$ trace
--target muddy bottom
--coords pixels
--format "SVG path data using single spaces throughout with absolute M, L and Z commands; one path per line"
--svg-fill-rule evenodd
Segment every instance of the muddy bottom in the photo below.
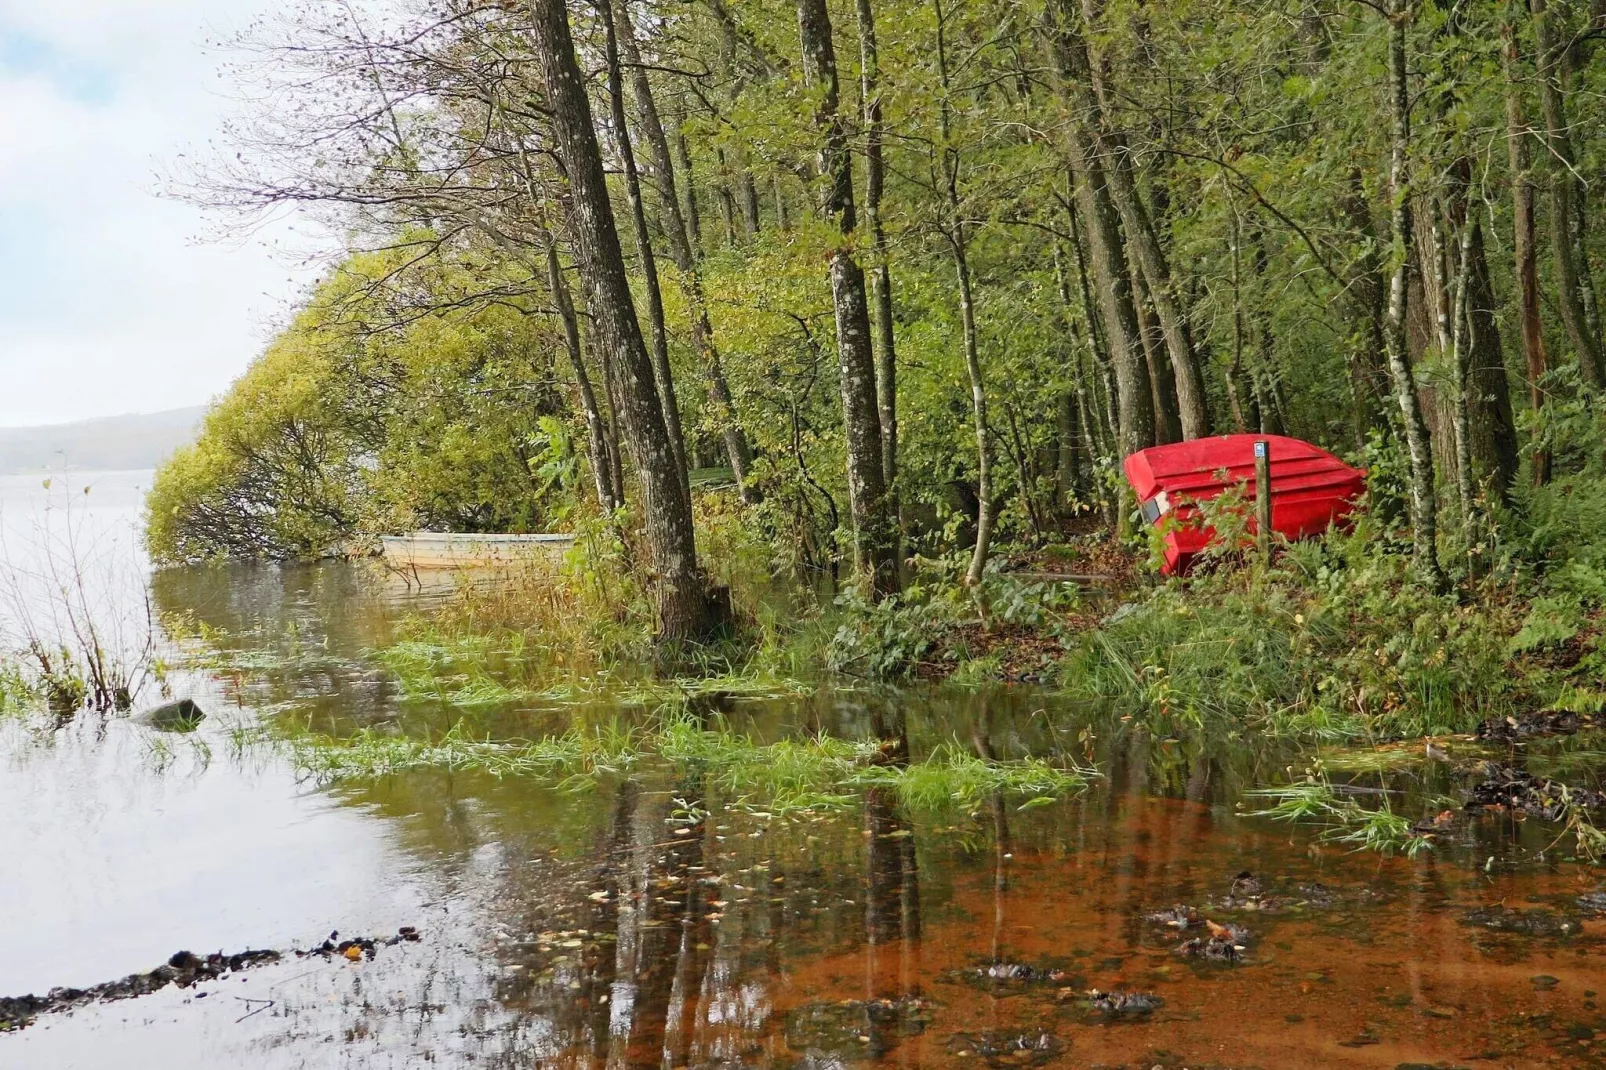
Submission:
M 578 805 L 593 817 L 566 830 L 531 827 L 492 791 L 439 800 L 480 827 L 457 847 L 460 886 L 434 906 L 420 941 L 399 943 L 380 955 L 295 958 L 148 996 L 42 1016 L 24 1033 L 0 1037 L 0 1064 L 7 1067 L 410 1066 L 734 1067 L 915 1066 L 1345 1067 L 1606 1065 L 1606 1016 L 1597 1008 L 1597 987 L 1606 987 L 1606 927 L 1577 904 L 1598 888 L 1591 873 L 1563 865 L 1543 872 L 1486 875 L 1469 866 L 1328 852 L 1296 834 L 1221 814 L 1205 804 L 1128 795 L 1020 814 L 1003 809 L 938 825 L 885 825 L 886 814 L 825 816 L 784 823 L 729 811 L 712 811 L 687 838 L 669 832 L 685 796 L 624 786 Z M 1229 893 L 1250 872 L 1285 887 L 1319 885 L 1328 895 L 1268 911 L 1247 908 Z M 1242 950 L 1225 958 L 1178 953 L 1192 940 L 1217 941 L 1217 929 Z M 383 809 L 398 801 L 378 788 L 362 797 Z M 1187 927 L 1155 922 L 1167 912 Z

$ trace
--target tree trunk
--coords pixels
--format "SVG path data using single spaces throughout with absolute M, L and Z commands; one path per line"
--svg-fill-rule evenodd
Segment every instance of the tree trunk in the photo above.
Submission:
M 661 287 L 647 223 L 640 182 L 626 117 L 622 74 L 613 19 L 606 0 L 597 0 L 601 17 L 606 29 L 606 56 L 611 116 L 616 147 L 623 166 L 635 240 L 642 269 L 652 341 L 651 356 L 656 386 L 663 413 L 663 418 L 675 458 L 680 486 L 689 506 L 690 501 L 684 438 L 669 358 L 667 333 Z
M 822 186 L 818 210 L 823 220 L 835 226 L 844 240 L 828 257 L 835 316 L 850 505 L 855 531 L 856 567 L 869 574 L 874 594 L 892 593 L 898 587 L 897 526 L 892 515 L 882 463 L 883 442 L 876 392 L 876 372 L 863 272 L 849 243 L 857 224 L 852 183 L 851 159 L 838 110 L 839 87 L 830 20 L 825 0 L 798 0 L 797 8 L 806 81 L 820 93 L 815 119 L 819 141 L 815 168 Z
M 554 136 L 570 185 L 569 205 L 581 272 L 599 343 L 614 353 L 620 380 L 624 429 L 641 484 L 645 532 L 656 573 L 655 593 L 661 638 L 670 642 L 701 639 L 723 623 L 698 565 L 692 516 L 656 386 L 653 367 L 637 320 L 585 87 L 576 59 L 563 0 L 532 0 L 531 42 L 544 81 Z
M 1513 250 L 1519 319 L 1530 404 L 1536 416 L 1544 411 L 1543 380 L 1548 368 L 1540 305 L 1537 240 L 1531 155 L 1528 139 L 1532 134 L 1523 108 L 1516 27 L 1509 7 L 1501 24 L 1503 61 L 1506 78 L 1506 111 L 1509 164 L 1513 204 Z M 1538 446 L 1530 454 L 1531 477 L 1535 485 L 1543 485 L 1550 480 L 1551 458 L 1549 450 Z M 1517 0 L 1508 0 L 1514 7 Z
M 1508 506 L 1518 473 L 1518 441 L 1514 422 L 1506 364 L 1498 326 L 1496 301 L 1493 291 L 1481 221 L 1474 212 L 1471 224 L 1470 274 L 1467 279 L 1469 422 L 1471 455 L 1475 480 L 1491 482 L 1497 500 Z
M 761 497 L 750 476 L 752 449 L 739 421 L 714 337 L 692 237 L 681 210 L 669 144 L 630 18 L 626 0 L 615 0 L 614 19 L 625 59 L 632 67 L 633 89 L 647 142 L 660 204 L 662 228 L 688 300 L 692 339 L 729 461 L 743 500 L 755 505 Z M 622 116 L 617 114 L 614 121 L 623 123 Z
M 1594 301 L 1593 287 L 1581 238 L 1585 213 L 1583 180 L 1577 170 L 1564 93 L 1568 46 L 1555 29 L 1547 0 L 1529 0 L 1538 45 L 1540 94 L 1550 160 L 1551 238 L 1555 260 L 1558 302 L 1567 333 L 1576 351 L 1581 377 L 1590 387 L 1606 387 L 1606 375 L 1600 339 L 1590 314 Z
M 981 583 L 989 553 L 995 512 L 986 390 L 979 359 L 979 342 L 974 310 L 974 296 L 968 254 L 966 226 L 959 194 L 959 177 L 962 163 L 959 149 L 952 142 L 950 86 L 947 63 L 945 11 L 941 0 L 934 0 L 936 53 L 941 97 L 939 102 L 940 156 L 946 200 L 942 230 L 952 254 L 960 305 L 963 352 L 971 396 L 978 465 L 977 488 L 978 509 L 975 541 L 964 584 L 973 588 Z M 1027 493 L 1023 471 L 1022 494 Z
M 1148 372 L 1155 418 L 1154 445 L 1161 445 L 1182 441 L 1183 437 L 1174 373 L 1162 331 L 1153 312 L 1151 297 L 1142 274 L 1134 265 L 1130 265 L 1133 302 Z
M 609 435 L 583 359 L 577 317 L 558 256 L 554 237 L 549 233 L 544 236 L 545 258 L 549 285 L 564 330 L 565 350 L 570 362 L 580 396 L 587 429 L 588 453 L 592 467 L 599 505 L 605 513 L 611 514 L 623 503 L 622 488 L 615 484 L 608 439 Z
M 896 368 L 893 297 L 886 239 L 880 209 L 884 180 L 882 109 L 878 85 L 878 54 L 872 0 L 857 0 L 856 9 L 861 57 L 861 91 L 865 142 L 866 176 L 865 209 L 871 237 L 874 266 L 870 280 L 875 304 L 877 395 L 882 435 L 882 466 L 895 515 L 897 511 L 897 427 Z
M 1060 0 L 1046 10 L 1050 20 L 1047 28 L 1053 47 L 1059 89 L 1071 113 L 1066 142 L 1088 244 L 1088 256 L 1116 385 L 1119 449 L 1123 457 L 1153 444 L 1155 415 L 1116 210 L 1112 202 L 1091 129 L 1088 58 L 1080 37 L 1067 28 L 1076 15 L 1068 9 L 1070 0 Z
M 1122 222 L 1127 243 L 1141 271 L 1161 328 L 1172 367 L 1183 439 L 1194 439 L 1212 434 L 1202 361 L 1192 339 L 1185 302 L 1177 290 L 1151 218 L 1138 193 L 1130 153 L 1122 135 L 1108 128 L 1109 99 L 1101 62 L 1089 55 L 1088 67 L 1093 97 L 1089 111 L 1101 157 L 1109 162 L 1105 168 L 1110 193 Z M 1090 29 L 1095 23 L 1100 0 L 1083 0 L 1084 16 Z
M 965 578 L 966 586 L 975 587 L 981 582 L 990 550 L 995 510 L 992 470 L 992 452 L 989 436 L 987 402 L 984 382 L 979 359 L 979 346 L 974 311 L 974 300 L 963 223 L 956 221 L 950 240 L 959 292 L 964 357 L 971 394 L 978 467 L 977 499 L 978 511 L 975 543 Z
M 1389 0 L 1388 79 L 1391 131 L 1390 149 L 1391 243 L 1392 272 L 1390 278 L 1385 344 L 1390 373 L 1401 414 L 1410 461 L 1410 507 L 1416 565 L 1424 580 L 1436 588 L 1443 584 L 1436 547 L 1437 523 L 1433 459 L 1429 434 L 1415 384 L 1407 338 L 1408 294 L 1414 246 L 1408 160 L 1410 145 L 1410 105 L 1407 59 L 1407 40 L 1414 0 Z
M 1102 406 L 1094 405 L 1101 418 L 1104 431 L 1103 452 L 1114 466 L 1121 461 L 1117 387 L 1107 345 L 1100 330 L 1096 303 L 1092 296 L 1082 238 L 1082 233 L 1075 190 L 1076 180 L 1071 176 L 1070 183 L 1072 195 L 1065 204 L 1071 227 L 1071 246 L 1077 272 L 1080 304 L 1088 334 L 1088 342 L 1093 371 L 1092 392 L 1097 400 L 1101 384 L 1103 388 Z M 1070 296 L 1067 282 L 1061 278 L 1062 299 L 1069 306 Z
M 1346 355 L 1351 395 L 1351 421 L 1357 449 L 1364 448 L 1369 433 L 1388 429 L 1381 402 L 1388 396 L 1385 334 L 1387 282 L 1372 210 L 1365 193 L 1363 177 L 1358 168 L 1351 171 L 1342 207 L 1350 225 L 1362 242 L 1362 251 L 1356 262 L 1352 290 L 1358 324 L 1357 341 Z
M 694 169 L 688 141 L 678 121 L 675 125 L 675 143 L 680 168 L 685 178 L 685 215 L 686 233 L 693 250 L 701 257 L 703 242 L 700 211 L 696 190 Z
M 1464 537 L 1469 544 L 1473 541 L 1476 523 L 1472 466 L 1470 420 L 1470 323 L 1468 315 L 1469 285 L 1474 228 L 1464 224 L 1459 245 L 1454 290 L 1450 352 L 1455 391 L 1453 414 L 1453 439 L 1456 451 L 1456 486 Z

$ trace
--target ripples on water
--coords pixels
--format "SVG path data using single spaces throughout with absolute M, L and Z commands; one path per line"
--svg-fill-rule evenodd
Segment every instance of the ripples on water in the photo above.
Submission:
M 192 988 L 50 1016 L 0 1042 L 0 1067 L 506 1067 L 1199 1066 L 1598 1065 L 1596 987 L 1606 988 L 1601 923 L 1583 917 L 1575 898 L 1599 886 L 1593 869 L 1534 859 L 1555 830 L 1484 822 L 1415 861 L 1342 852 L 1303 829 L 1242 816 L 1244 788 L 1284 780 L 1298 756 L 1251 741 L 1162 741 L 1025 690 L 823 691 L 806 699 L 729 704 L 731 723 L 768 739 L 791 733 L 904 734 L 917 756 L 948 739 L 1004 756 L 1090 750 L 1104 776 L 1084 798 L 1031 809 L 994 799 L 974 813 L 907 814 L 873 792 L 850 809 L 778 821 L 723 795 L 705 771 L 647 772 L 582 791 L 429 770 L 320 791 L 261 753 L 233 751 L 228 727 L 288 707 L 332 725 L 439 731 L 456 712 L 404 702 L 366 655 L 420 599 L 347 566 L 234 566 L 164 571 L 150 585 L 157 609 L 205 624 L 219 668 L 170 681 L 211 714 L 194 736 L 166 737 L 120 719 L 81 718 L 56 733 L 11 723 L 0 732 L 0 994 L 95 983 L 155 965 L 173 952 L 309 945 L 337 928 L 353 936 L 418 925 L 425 940 L 382 949 L 372 961 L 291 960 Z M 1189 935 L 1144 917 L 1179 904 L 1249 931 L 1236 964 L 1176 954 Z M 566 708 L 508 708 L 487 716 L 497 731 L 529 737 L 562 727 Z M 1104 1015 L 1085 996 L 1090 990 L 1151 992 L 1163 1002 L 1149 1014 Z M 1367 781 L 1401 791 L 1400 808 L 1452 786 L 1416 772 Z M 108 509 L 108 525 L 135 521 L 137 492 Z M 1530 915 L 1562 925 L 1507 924 Z

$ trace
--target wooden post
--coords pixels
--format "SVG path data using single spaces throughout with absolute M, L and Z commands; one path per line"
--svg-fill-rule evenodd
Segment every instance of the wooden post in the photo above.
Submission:
M 1269 565 L 1271 549 L 1271 517 L 1272 507 L 1269 442 L 1265 440 L 1257 440 L 1254 444 L 1254 452 L 1256 487 L 1257 548 L 1262 562 Z

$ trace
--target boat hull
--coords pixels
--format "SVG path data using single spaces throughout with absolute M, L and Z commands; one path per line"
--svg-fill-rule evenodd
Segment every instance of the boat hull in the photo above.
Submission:
M 1163 574 L 1185 573 L 1203 551 L 1217 542 L 1217 532 L 1204 521 L 1198 504 L 1239 486 L 1250 510 L 1247 527 L 1251 535 L 1258 533 L 1252 504 L 1256 498 L 1254 443 L 1267 442 L 1271 479 L 1271 528 L 1289 541 L 1313 537 L 1347 522 L 1365 488 L 1366 471 L 1348 465 L 1331 454 L 1307 442 L 1283 436 L 1245 434 L 1203 438 L 1146 449 L 1127 456 L 1123 468 L 1150 523 L 1165 523 Z

